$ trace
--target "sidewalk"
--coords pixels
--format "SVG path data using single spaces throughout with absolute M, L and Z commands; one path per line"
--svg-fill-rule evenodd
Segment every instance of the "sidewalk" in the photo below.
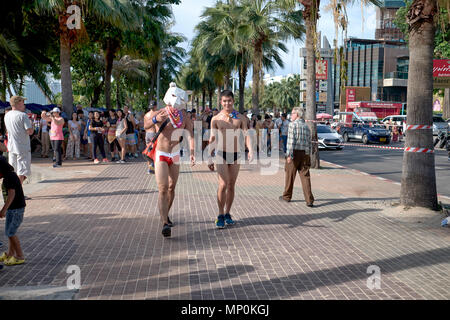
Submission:
M 281 168 L 277 175 L 261 176 L 257 167 L 246 165 L 241 167 L 232 214 L 238 225 L 222 230 L 215 229 L 217 176 L 204 165 L 182 167 L 170 216 L 175 223 L 170 240 L 162 238 L 157 203 L 157 189 L 154 176 L 146 175 L 146 164 L 140 160 L 125 164 L 94 165 L 90 162 L 64 162 L 63 168 L 52 170 L 48 161 L 33 158 L 33 172 L 42 171 L 42 175 L 23 187 L 27 195 L 31 196 L 19 234 L 27 261 L 25 265 L 3 268 L 0 272 L 0 299 L 307 299 L 450 299 L 450 263 L 449 230 L 439 226 L 444 214 L 423 209 L 404 210 L 391 204 L 399 199 L 401 186 L 327 163 L 322 162 L 323 169 L 312 171 L 312 188 L 316 200 L 314 208 L 305 207 L 298 177 L 291 204 L 278 201 L 284 187 L 284 172 Z M 78 265 L 81 270 L 81 290 L 68 290 L 66 286 L 69 265 Z M 372 290 L 367 287 L 367 268 L 372 265 L 379 266 L 381 274 L 381 288 Z M 4 232 L 0 232 L 0 241 L 6 243 Z

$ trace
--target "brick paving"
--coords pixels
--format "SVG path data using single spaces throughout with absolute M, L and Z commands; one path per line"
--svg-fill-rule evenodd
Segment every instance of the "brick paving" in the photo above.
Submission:
M 283 169 L 275 175 L 260 175 L 257 167 L 246 165 L 241 167 L 232 214 L 238 225 L 222 230 L 215 229 L 217 176 L 202 165 L 182 167 L 176 191 L 176 197 L 170 215 L 175 224 L 170 239 L 163 239 L 157 208 L 157 191 L 154 175 L 145 175 L 146 167 L 143 161 L 135 161 L 125 164 L 95 165 L 66 162 L 58 178 L 44 179 L 28 201 L 25 217 L 19 233 L 27 260 L 25 265 L 4 268 L 0 273 L 0 287 L 66 286 L 68 265 L 78 265 L 81 270 L 81 289 L 75 294 L 76 299 L 317 299 L 450 299 L 450 250 L 448 229 L 410 222 L 386 215 L 380 206 L 364 205 L 364 201 L 373 201 L 398 198 L 399 186 L 328 165 L 322 170 L 312 170 L 312 185 L 317 207 L 309 208 L 304 204 L 299 178 L 294 189 L 294 201 L 290 203 L 278 202 L 284 183 Z M 381 288 L 372 290 L 367 287 L 367 267 L 377 265 L 381 271 Z M 0 241 L 7 242 L 2 231 Z

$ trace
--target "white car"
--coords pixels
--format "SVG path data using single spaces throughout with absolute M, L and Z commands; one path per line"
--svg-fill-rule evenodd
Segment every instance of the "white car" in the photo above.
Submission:
M 318 124 L 317 126 L 318 142 L 318 148 L 321 149 L 331 149 L 342 150 L 344 141 L 341 135 L 331 128 L 329 126 L 325 125 Z

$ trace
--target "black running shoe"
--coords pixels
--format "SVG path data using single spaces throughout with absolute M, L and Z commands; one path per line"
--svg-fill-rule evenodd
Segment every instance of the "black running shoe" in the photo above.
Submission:
M 168 216 L 168 223 L 169 227 L 173 227 L 173 223 Z
M 162 231 L 162 235 L 165 237 L 170 237 L 171 235 L 171 229 L 169 225 L 168 224 L 164 224 Z

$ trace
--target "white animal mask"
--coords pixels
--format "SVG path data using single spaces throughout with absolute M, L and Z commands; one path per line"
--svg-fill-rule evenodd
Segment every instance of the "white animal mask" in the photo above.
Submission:
M 186 109 L 187 105 L 188 97 L 187 93 L 183 90 L 177 87 L 175 83 L 171 81 L 170 86 L 165 95 L 164 99 L 163 99 L 166 104 L 178 109 Z

